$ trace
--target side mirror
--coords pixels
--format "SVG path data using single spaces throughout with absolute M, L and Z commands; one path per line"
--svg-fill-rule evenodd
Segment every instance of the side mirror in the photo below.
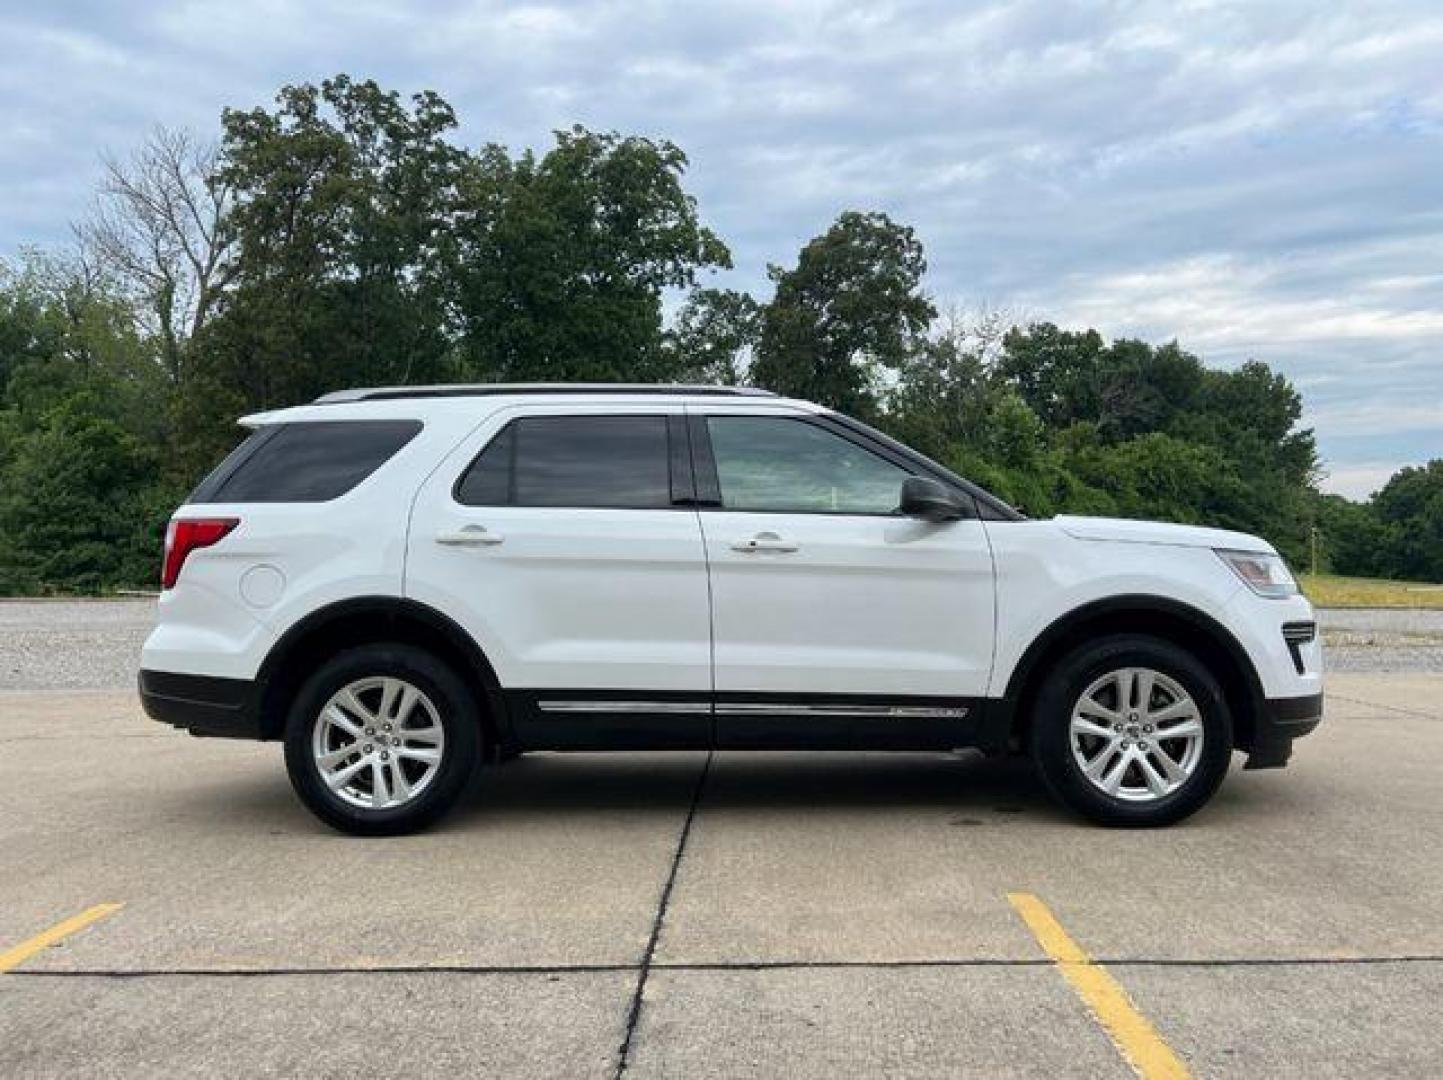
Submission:
M 900 510 L 906 516 L 936 523 L 956 520 L 969 516 L 964 501 L 951 490 L 936 480 L 924 477 L 912 476 L 903 481 L 901 495 Z

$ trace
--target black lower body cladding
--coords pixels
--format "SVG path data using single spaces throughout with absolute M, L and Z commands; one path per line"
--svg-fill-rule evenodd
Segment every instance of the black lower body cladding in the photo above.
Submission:
M 1250 770 L 1284 767 L 1290 759 L 1294 740 L 1310 733 L 1321 723 L 1324 709 L 1324 695 L 1319 693 L 1300 697 L 1267 699 L 1258 717 L 1257 727 L 1245 768 Z
M 147 670 L 139 672 L 139 692 L 144 711 L 153 719 L 190 731 L 193 735 L 260 740 L 262 735 L 255 683 L 250 680 Z

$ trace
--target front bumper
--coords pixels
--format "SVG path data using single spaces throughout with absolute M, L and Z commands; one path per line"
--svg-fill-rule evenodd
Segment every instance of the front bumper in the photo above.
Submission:
M 1277 768 L 1286 765 L 1291 755 L 1293 741 L 1314 731 L 1323 718 L 1324 700 L 1322 692 L 1306 696 L 1266 699 L 1256 719 L 1255 731 L 1245 769 Z
M 260 740 L 262 735 L 254 683 L 250 680 L 167 672 L 142 669 L 139 674 L 139 692 L 144 711 L 152 718 L 200 736 Z

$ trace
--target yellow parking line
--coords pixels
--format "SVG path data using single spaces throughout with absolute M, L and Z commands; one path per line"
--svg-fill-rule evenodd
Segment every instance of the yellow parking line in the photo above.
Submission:
M 118 903 L 104 903 L 92 907 L 55 925 L 39 934 L 7 950 L 0 954 L 0 974 L 8 972 L 40 951 L 120 909 L 122 905 Z
M 1046 905 L 1031 893 L 1008 893 L 1008 899 L 1061 973 L 1107 1033 L 1121 1054 L 1143 1080 L 1184 1080 L 1191 1075 L 1186 1066 L 1132 1002 L 1124 990 L 1102 966 L 1097 965 L 1067 933 Z

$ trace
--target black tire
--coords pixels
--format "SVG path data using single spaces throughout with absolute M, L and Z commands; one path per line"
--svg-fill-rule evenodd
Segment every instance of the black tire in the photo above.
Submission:
M 325 663 L 305 682 L 291 704 L 285 732 L 285 759 L 292 786 L 306 806 L 325 823 L 348 834 L 373 836 L 406 834 L 431 825 L 451 808 L 468 787 L 481 761 L 481 725 L 474 696 L 451 668 L 423 649 L 398 643 L 365 645 L 341 652 Z M 391 808 L 362 808 L 330 791 L 312 754 L 312 739 L 322 709 L 336 692 L 361 679 L 387 677 L 401 678 L 423 692 L 433 705 L 445 736 L 441 761 L 431 782 L 410 801 Z
M 1036 697 L 1031 717 L 1031 753 L 1047 788 L 1060 803 L 1087 818 L 1103 825 L 1149 827 L 1171 825 L 1193 814 L 1213 796 L 1228 770 L 1233 746 L 1231 716 L 1222 689 L 1209 669 L 1189 652 L 1165 640 L 1141 635 L 1115 635 L 1084 643 L 1065 655 L 1048 674 Z M 1088 780 L 1074 755 L 1069 727 L 1074 706 L 1093 683 L 1113 671 L 1129 667 L 1148 668 L 1176 681 L 1192 697 L 1203 725 L 1203 744 L 1192 774 L 1175 790 L 1142 803 L 1110 795 Z

